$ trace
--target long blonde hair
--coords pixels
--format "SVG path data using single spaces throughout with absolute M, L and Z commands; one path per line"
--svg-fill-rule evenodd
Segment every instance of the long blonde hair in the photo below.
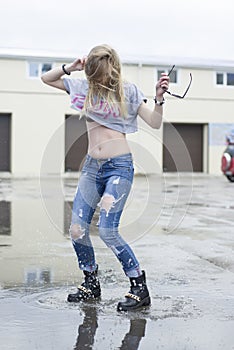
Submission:
M 125 117 L 127 113 L 124 94 L 123 84 L 121 74 L 121 65 L 119 57 L 115 50 L 108 45 L 103 45 L 95 46 L 89 53 L 86 61 L 84 70 L 89 84 L 88 92 L 85 100 L 82 114 L 86 113 L 88 109 L 100 104 L 103 100 L 110 110 L 115 110 L 117 108 L 121 116 Z

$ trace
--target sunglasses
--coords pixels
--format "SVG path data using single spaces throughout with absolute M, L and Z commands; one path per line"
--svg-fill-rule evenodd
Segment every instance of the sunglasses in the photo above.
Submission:
M 188 86 L 183 95 L 182 96 L 180 95 L 174 94 L 169 91 L 166 90 L 165 92 L 174 97 L 182 99 L 185 97 L 191 85 L 192 81 L 192 75 L 193 74 L 189 73 L 190 77 L 190 81 Z M 175 66 L 174 64 L 170 70 L 167 75 L 170 76 L 170 75 L 175 67 Z

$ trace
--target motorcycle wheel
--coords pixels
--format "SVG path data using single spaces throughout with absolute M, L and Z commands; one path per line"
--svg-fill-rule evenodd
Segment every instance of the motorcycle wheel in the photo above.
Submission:
M 226 175 L 227 179 L 231 182 L 234 182 L 234 175 Z

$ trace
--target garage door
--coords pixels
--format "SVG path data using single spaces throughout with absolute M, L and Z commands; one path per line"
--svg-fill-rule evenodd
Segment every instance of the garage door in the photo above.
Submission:
M 0 171 L 7 171 L 7 172 L 11 171 L 10 166 L 11 160 L 10 162 L 10 157 L 11 149 L 10 151 L 11 139 L 10 141 L 11 133 L 11 115 L 9 114 L 0 114 Z
M 203 124 L 196 124 L 164 123 L 163 128 L 163 168 L 164 172 L 188 172 L 192 171 L 197 172 L 203 172 Z
M 86 123 L 84 118 L 80 119 L 78 115 L 67 115 L 65 121 L 65 172 L 74 171 L 79 171 L 82 164 L 87 153 L 88 145 L 87 131 L 86 127 Z

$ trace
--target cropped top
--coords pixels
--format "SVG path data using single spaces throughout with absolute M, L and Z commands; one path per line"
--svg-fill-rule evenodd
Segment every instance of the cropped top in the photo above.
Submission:
M 124 83 L 124 90 L 125 100 L 127 108 L 127 115 L 125 116 L 120 115 L 118 108 L 113 107 L 111 108 L 102 101 L 97 105 L 95 105 L 87 110 L 87 120 L 91 120 L 96 122 L 106 127 L 126 134 L 129 133 L 133 133 L 138 130 L 137 121 L 137 115 L 138 109 L 142 102 L 146 102 L 146 99 L 141 91 L 137 87 L 134 83 Z M 89 85 L 87 79 L 77 79 L 63 78 L 64 85 L 66 90 L 70 96 L 71 100 L 71 107 L 81 113 L 88 90 Z

